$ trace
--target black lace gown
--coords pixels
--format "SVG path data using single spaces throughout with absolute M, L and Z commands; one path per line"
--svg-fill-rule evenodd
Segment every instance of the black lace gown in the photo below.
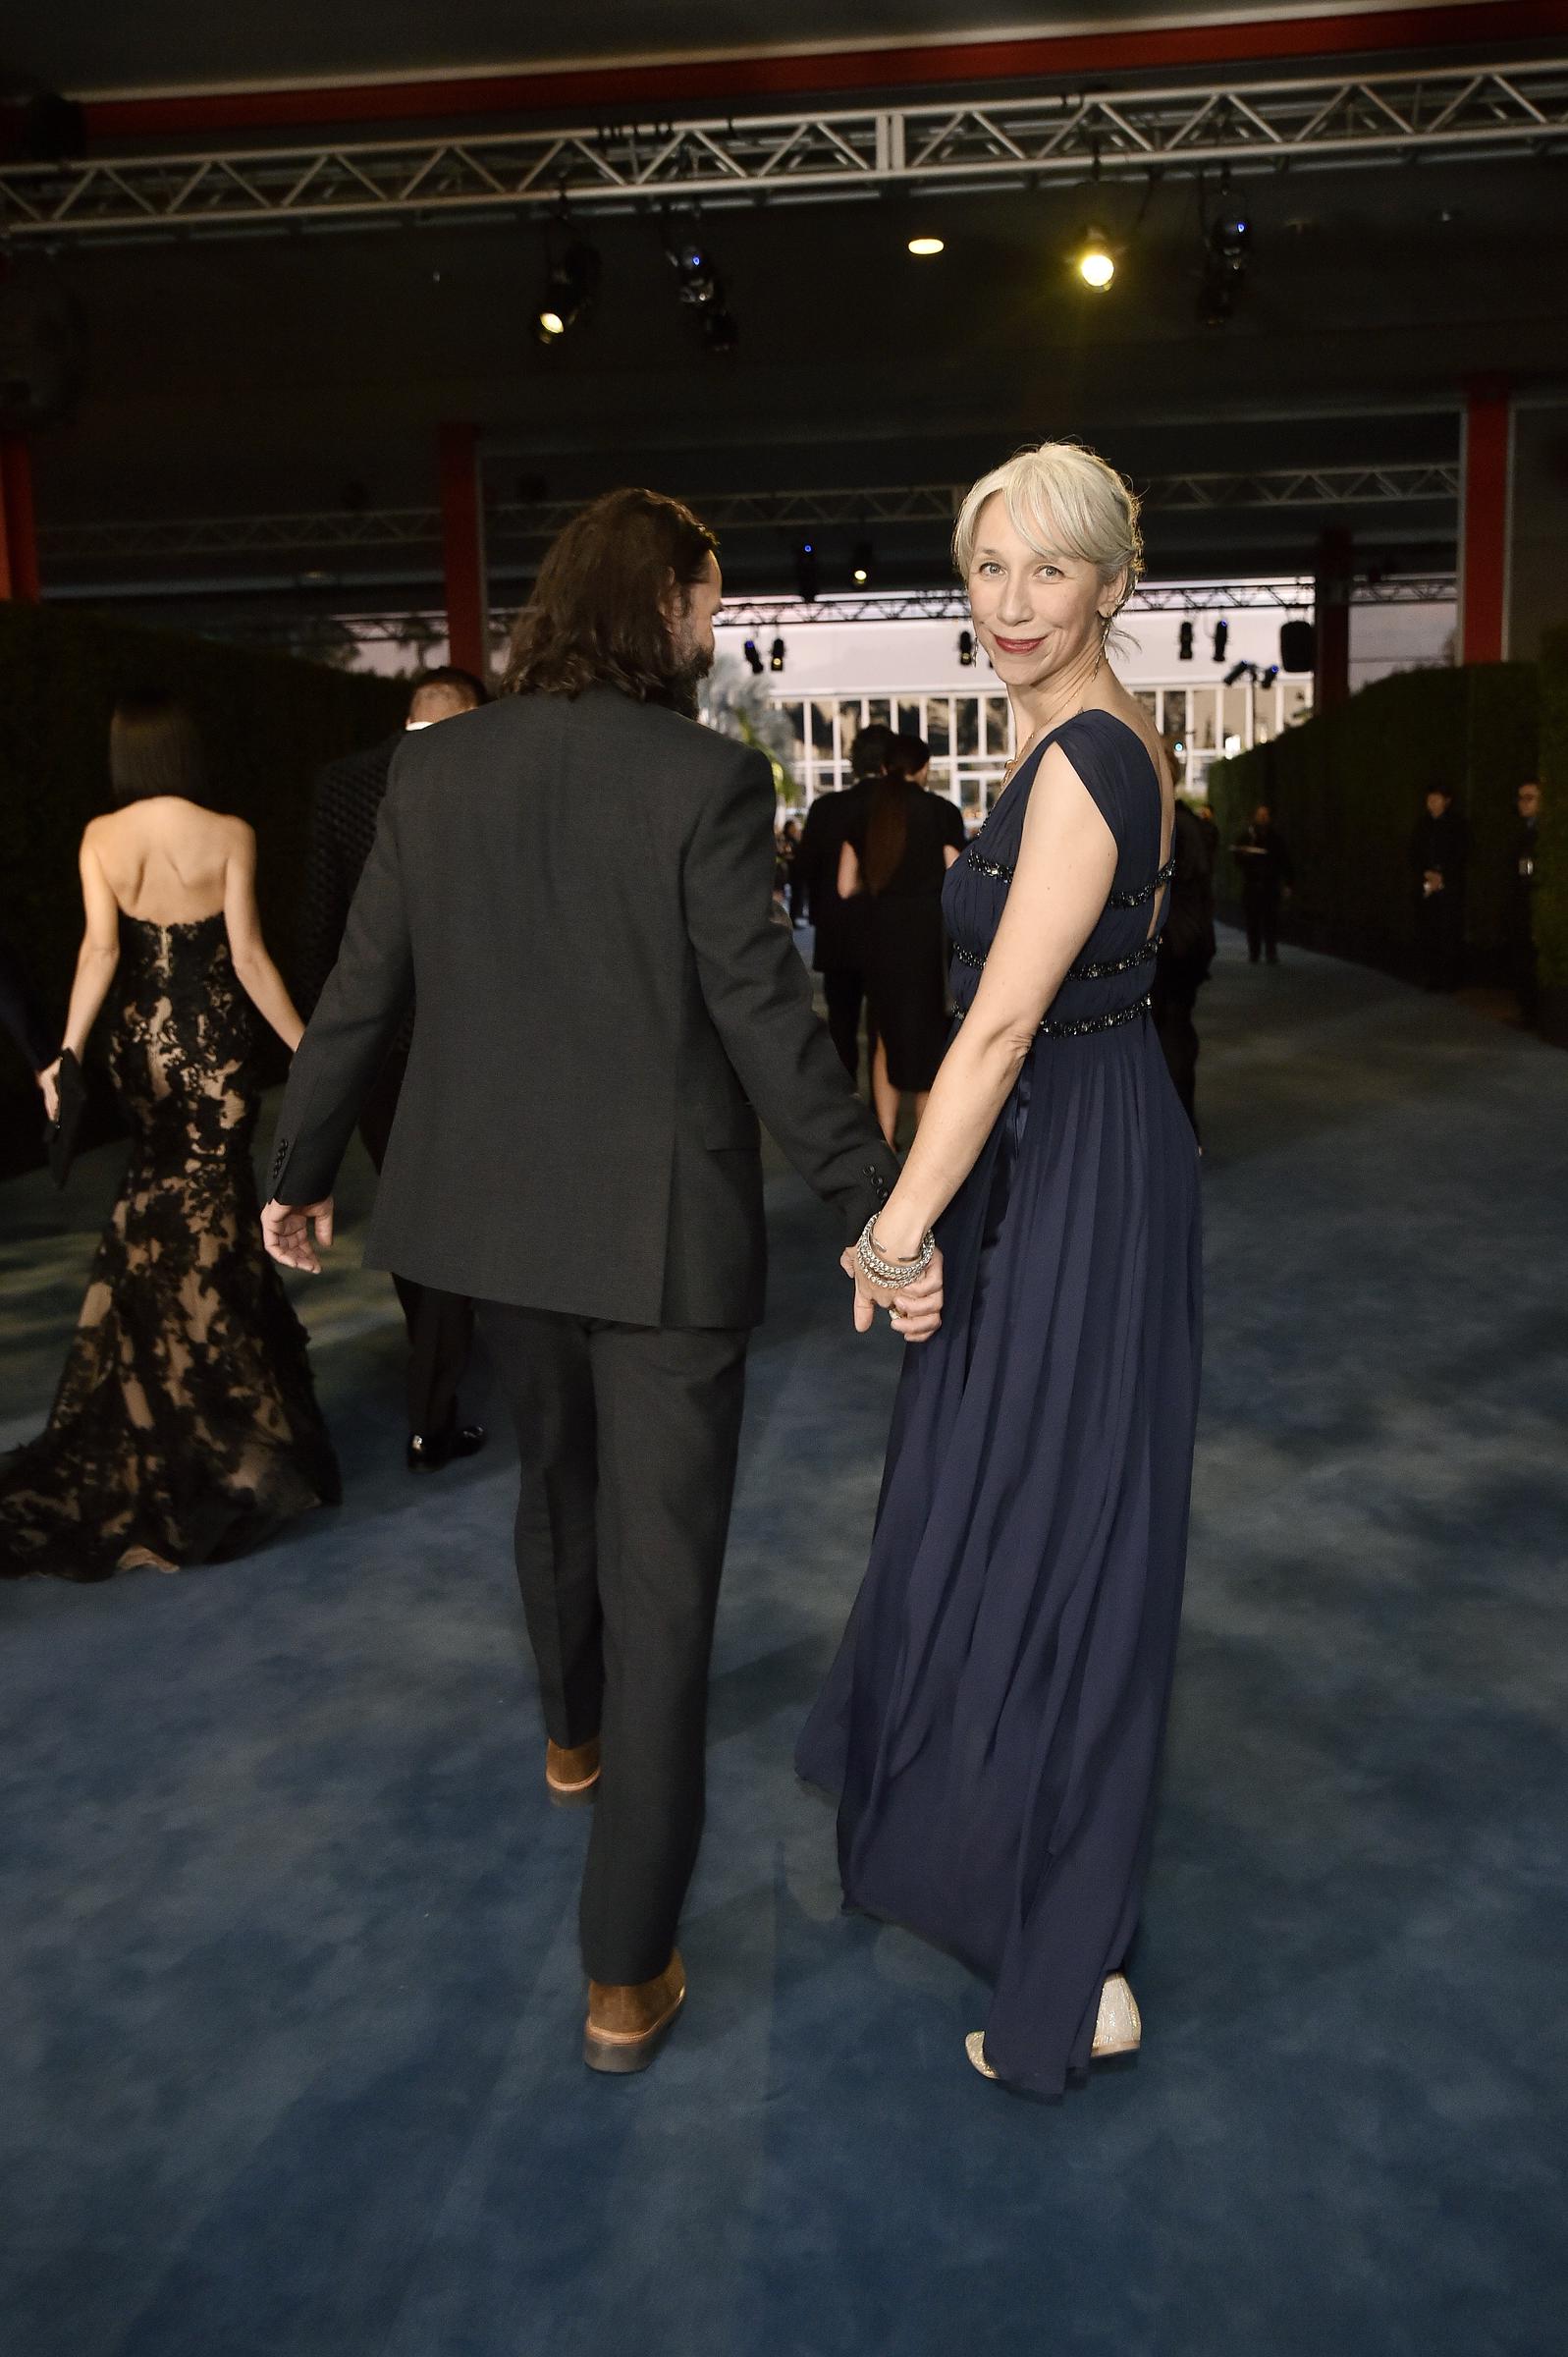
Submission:
M 123 917 L 110 1069 L 133 1137 L 130 1164 L 94 1265 L 47 1430 L 0 1465 L 0 1574 L 45 1573 L 81 1581 L 109 1577 L 128 1552 L 141 1547 L 180 1566 L 231 1557 L 254 1545 L 292 1515 L 341 1498 L 339 1467 L 313 1393 L 304 1335 L 262 1244 L 250 1148 L 257 1115 L 253 1014 L 233 970 L 223 916 L 165 927 Z

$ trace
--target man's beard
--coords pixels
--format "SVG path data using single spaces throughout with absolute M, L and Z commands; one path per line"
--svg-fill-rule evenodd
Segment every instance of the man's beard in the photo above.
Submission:
M 668 699 L 670 707 L 684 717 L 696 719 L 699 707 L 701 683 L 713 669 L 714 655 L 711 648 L 692 652 L 670 678 L 668 685 Z

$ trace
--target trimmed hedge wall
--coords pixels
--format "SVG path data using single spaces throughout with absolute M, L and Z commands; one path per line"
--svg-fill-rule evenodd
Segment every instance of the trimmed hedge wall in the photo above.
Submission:
M 258 836 L 258 897 L 268 945 L 286 974 L 290 974 L 313 778 L 322 762 L 390 733 L 407 708 L 405 684 L 128 625 L 46 604 L 0 603 L 0 923 L 18 945 L 52 1023 L 62 1024 L 82 922 L 76 854 L 85 822 L 108 806 L 107 750 L 109 717 L 119 694 L 146 685 L 166 688 L 189 704 L 204 738 L 214 803 L 248 819 Z M 9 1040 L 0 1034 L 0 1167 L 15 1169 L 37 1159 L 41 1118 L 36 1090 Z
M 1540 859 L 1533 900 L 1533 921 L 1538 953 L 1538 972 L 1542 993 L 1568 995 L 1568 628 L 1546 632 L 1542 648 L 1541 706 L 1541 771 L 1543 790 L 1542 815 L 1540 824 Z M 1559 1036 L 1559 1021 L 1553 1020 L 1552 1036 Z M 1560 1021 L 1561 1009 L 1552 1011 Z
M 1268 801 L 1289 847 L 1295 871 L 1294 899 L 1285 905 L 1281 931 L 1290 939 L 1405 974 L 1415 969 L 1417 935 L 1407 850 L 1424 793 L 1436 781 L 1451 788 L 1468 820 L 1471 841 L 1465 935 L 1478 971 L 1500 970 L 1516 788 L 1537 771 L 1541 678 L 1535 665 L 1511 663 L 1395 674 L 1250 752 L 1211 765 L 1207 783 L 1222 841 L 1216 888 L 1222 914 L 1239 917 L 1240 872 L 1228 850 L 1259 801 Z

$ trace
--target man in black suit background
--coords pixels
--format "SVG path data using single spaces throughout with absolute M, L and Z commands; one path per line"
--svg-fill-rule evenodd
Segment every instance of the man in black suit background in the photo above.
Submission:
M 811 803 L 794 856 L 792 908 L 797 917 L 803 907 L 814 929 L 812 965 L 821 974 L 830 1034 L 852 1081 L 858 1081 L 860 1018 L 865 993 L 862 907 L 840 897 L 838 888 L 839 854 L 852 823 L 866 812 L 876 779 L 886 771 L 895 739 L 890 727 L 873 723 L 859 733 L 849 749 L 853 782 L 848 789 L 820 795 Z M 875 1055 L 875 1037 L 869 1040 L 869 1053 Z
M 852 1237 L 873 1214 L 898 1169 L 811 1009 L 808 976 L 773 904 L 775 787 L 766 757 L 693 724 L 722 587 L 712 535 L 676 502 L 633 490 L 605 495 L 570 523 L 548 554 L 514 635 L 507 694 L 489 709 L 401 747 L 340 959 L 296 1058 L 280 1120 L 265 1232 L 275 1258 L 312 1270 L 332 1229 L 331 1185 L 358 1107 L 410 1000 L 417 1004 L 413 1038 L 366 1257 L 473 1299 L 515 1424 L 522 1469 L 515 1555 L 547 1727 L 546 1780 L 559 1799 L 598 1796 L 579 1911 L 590 1995 L 583 2055 L 593 2068 L 637 2070 L 656 2054 L 685 1996 L 676 1934 L 702 1829 L 707 1668 L 736 1462 L 748 1331 L 763 1313 L 765 1243 L 758 1116 Z M 940 1313 L 940 1265 L 904 1298 L 900 1330 L 923 1340 Z
M 301 918 L 297 1004 L 308 1018 L 340 954 L 350 907 L 371 849 L 393 758 L 409 731 L 419 731 L 478 708 L 490 700 L 482 682 L 457 666 L 424 671 L 413 683 L 405 727 L 376 745 L 327 764 L 316 779 Z M 476 1452 L 487 1438 L 482 1425 L 459 1422 L 458 1391 L 472 1348 L 473 1309 L 470 1300 L 393 1273 L 408 1338 L 406 1461 L 410 1471 L 429 1472 Z M 359 1131 L 377 1174 L 382 1168 L 405 1074 L 411 1033 L 411 1016 L 400 1028 L 360 1109 Z

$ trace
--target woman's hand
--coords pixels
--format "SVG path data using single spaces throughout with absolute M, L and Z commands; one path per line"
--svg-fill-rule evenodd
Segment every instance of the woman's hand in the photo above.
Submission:
M 940 1328 L 944 1298 L 942 1254 L 939 1248 L 921 1277 L 896 1290 L 869 1284 L 853 1247 L 842 1253 L 840 1265 L 856 1286 L 853 1313 L 856 1332 L 869 1332 L 877 1307 L 888 1310 L 892 1328 L 908 1342 L 927 1342 Z
M 58 1077 L 62 1059 L 58 1057 L 51 1064 L 39 1071 L 35 1076 L 44 1100 L 48 1120 L 52 1124 L 57 1121 L 59 1112 L 59 1100 Z

